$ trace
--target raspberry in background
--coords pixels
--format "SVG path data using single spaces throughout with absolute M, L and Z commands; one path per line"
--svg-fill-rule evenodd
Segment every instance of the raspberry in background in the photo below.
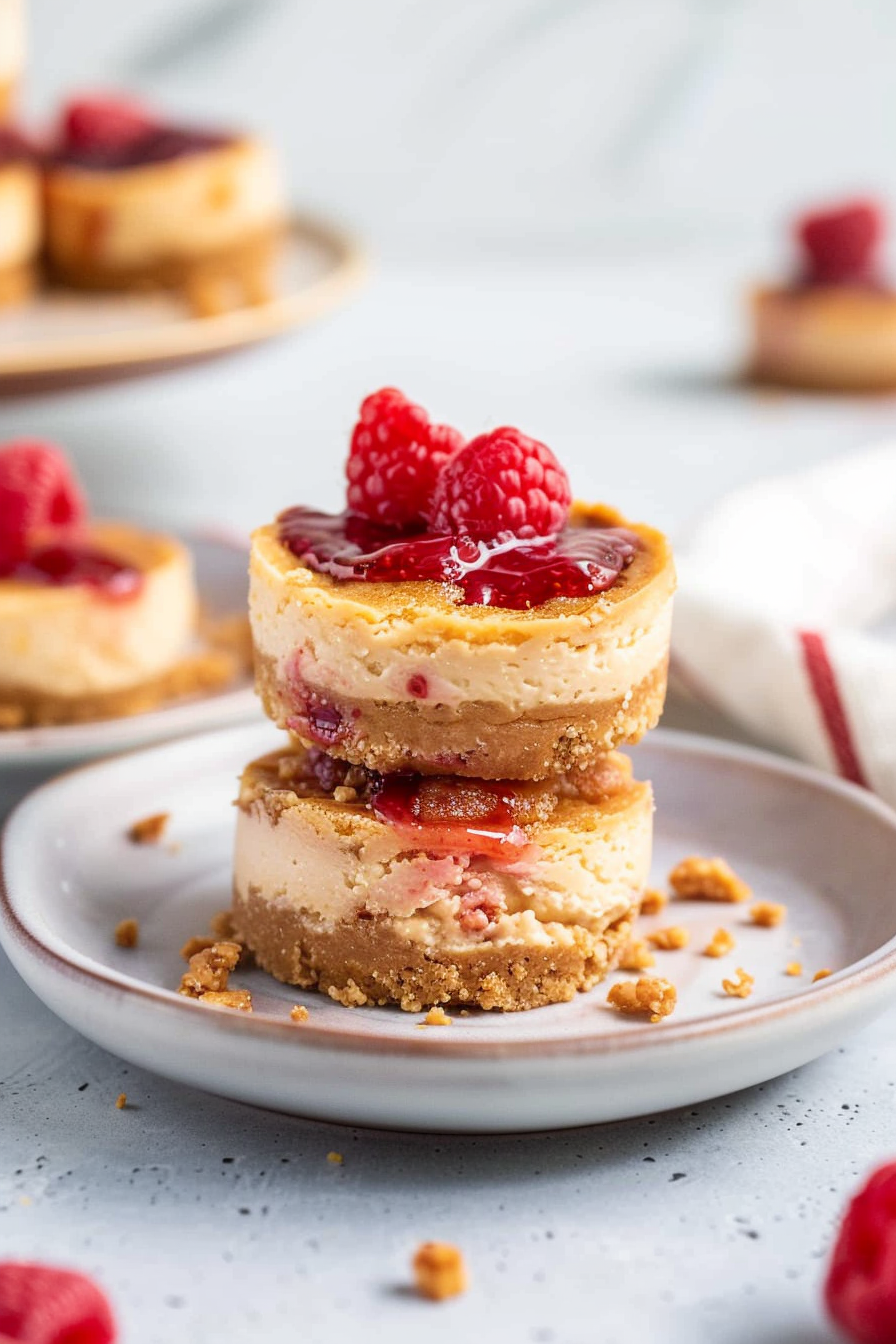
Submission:
M 119 96 L 98 94 L 84 96 L 71 100 L 63 111 L 61 119 L 61 140 L 68 150 L 110 150 L 123 149 L 139 140 L 156 123 L 147 110 L 135 100 Z
M 809 282 L 830 284 L 872 281 L 875 277 L 878 250 L 884 234 L 884 218 L 882 208 L 872 200 L 857 200 L 827 209 L 808 213 L 798 220 L 796 228 L 797 236 L 804 251 Z
M 434 530 L 468 534 L 477 539 L 493 539 L 506 532 L 520 538 L 545 537 L 559 533 L 566 523 L 572 496 L 565 471 L 547 446 L 511 427 L 502 427 L 473 439 L 443 469 L 436 487 L 430 520 Z
M 829 1313 L 848 1338 L 858 1344 L 896 1344 L 896 1161 L 878 1169 L 850 1203 L 837 1238 L 825 1286 L 825 1300 Z
M 30 1262 L 0 1262 L 0 1339 L 16 1340 L 22 1344 L 112 1344 L 118 1335 L 109 1301 L 95 1282 L 81 1273 Z
M 441 469 L 462 447 L 463 437 L 451 426 L 432 424 L 426 410 L 411 402 L 396 388 L 384 388 L 367 397 L 361 407 L 359 419 L 352 433 L 350 454 L 346 469 L 348 480 L 348 507 L 356 514 L 387 527 L 406 528 L 423 523 L 427 516 L 436 481 Z
M 19 440 L 0 446 L 0 566 L 25 558 L 31 534 L 48 529 L 70 527 L 82 522 L 86 515 L 85 500 L 70 466 L 62 452 L 52 444 L 34 440 Z

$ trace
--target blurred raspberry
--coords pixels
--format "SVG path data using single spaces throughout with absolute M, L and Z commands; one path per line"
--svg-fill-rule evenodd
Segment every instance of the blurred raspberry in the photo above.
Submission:
M 894 1344 L 896 1340 L 896 1165 L 894 1161 L 875 1172 L 849 1205 L 836 1242 L 825 1287 L 825 1301 L 831 1316 L 849 1338 L 859 1344 Z
M 80 522 L 86 514 L 85 501 L 67 460 L 58 448 L 46 442 L 22 440 L 0 446 L 0 565 L 13 563 L 26 555 L 29 538 L 36 530 L 69 526 Z
M 88 1277 L 76 1272 L 57 1269 L 41 1264 L 3 1261 L 0 1265 L 0 1337 L 28 1344 L 112 1344 L 116 1336 L 116 1328 L 109 1303 L 100 1288 Z
M 572 497 L 567 475 L 549 448 L 512 427 L 502 427 L 474 439 L 451 460 L 441 472 L 434 496 L 431 519 L 434 530 L 466 533 L 478 539 L 491 539 L 506 531 L 520 538 L 541 537 L 559 533 L 566 522 Z
M 872 201 L 856 201 L 827 210 L 807 214 L 797 222 L 797 235 L 806 255 L 809 280 L 816 283 L 846 283 L 852 281 L 867 281 L 874 278 L 878 248 L 884 233 L 884 219 L 882 209 Z
M 63 142 L 70 150 L 112 150 L 125 148 L 138 140 L 157 123 L 137 101 L 121 97 L 96 95 L 81 97 L 70 101 L 64 109 L 61 121 Z
M 360 417 L 353 431 L 347 469 L 349 507 L 353 512 L 387 527 L 405 528 L 425 521 L 438 474 L 443 466 L 463 445 L 463 437 L 450 426 L 432 424 L 425 410 L 411 402 L 397 389 L 385 388 L 367 397 L 361 406 Z

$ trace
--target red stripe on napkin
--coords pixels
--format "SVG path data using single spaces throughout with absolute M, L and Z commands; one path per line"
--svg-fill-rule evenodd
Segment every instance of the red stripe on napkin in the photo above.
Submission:
M 840 773 L 844 778 L 864 787 L 868 785 L 854 742 L 849 722 L 833 668 L 823 638 L 818 632 L 798 631 L 806 670 L 819 708 Z

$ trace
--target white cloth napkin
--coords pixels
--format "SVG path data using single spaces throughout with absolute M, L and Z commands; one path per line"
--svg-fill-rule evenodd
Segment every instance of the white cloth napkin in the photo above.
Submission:
M 690 694 L 729 715 L 771 745 L 869 787 L 896 806 L 896 445 L 887 445 L 804 472 L 762 481 L 724 498 L 703 523 L 679 565 L 680 577 L 673 636 L 673 670 Z

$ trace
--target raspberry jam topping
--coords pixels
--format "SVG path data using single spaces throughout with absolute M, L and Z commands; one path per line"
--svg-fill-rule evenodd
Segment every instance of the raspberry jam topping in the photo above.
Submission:
M 401 533 L 378 526 L 350 513 L 331 515 L 297 506 L 282 513 L 278 521 L 280 541 L 309 568 L 334 577 L 375 582 L 430 581 L 452 584 L 461 590 L 463 604 L 526 610 L 556 597 L 574 598 L 591 595 L 612 588 L 639 548 L 636 536 L 625 529 L 567 525 L 555 536 L 524 539 L 507 533 L 493 541 L 475 540 L 465 535 L 419 531 Z
M 505 782 L 475 781 L 475 789 L 454 790 L 453 781 L 410 774 L 394 774 L 379 778 L 373 785 L 370 801 L 375 815 L 392 826 L 413 833 L 417 844 L 429 851 L 459 852 L 464 850 L 493 857 L 517 857 L 530 842 L 518 821 L 513 787 Z
M 176 127 L 160 123 L 153 113 L 132 99 L 105 96 L 101 97 L 83 97 L 72 101 L 63 112 L 57 145 L 52 157 L 56 163 L 98 171 L 114 171 L 160 163 L 223 146 L 233 141 L 232 135 L 187 127 Z
M 85 545 L 74 543 L 56 543 L 32 548 L 24 558 L 0 569 L 0 578 L 10 579 L 49 586 L 66 586 L 83 585 L 95 590 L 110 600 L 123 600 L 135 596 L 142 586 L 143 576 L 139 570 L 111 556 Z

